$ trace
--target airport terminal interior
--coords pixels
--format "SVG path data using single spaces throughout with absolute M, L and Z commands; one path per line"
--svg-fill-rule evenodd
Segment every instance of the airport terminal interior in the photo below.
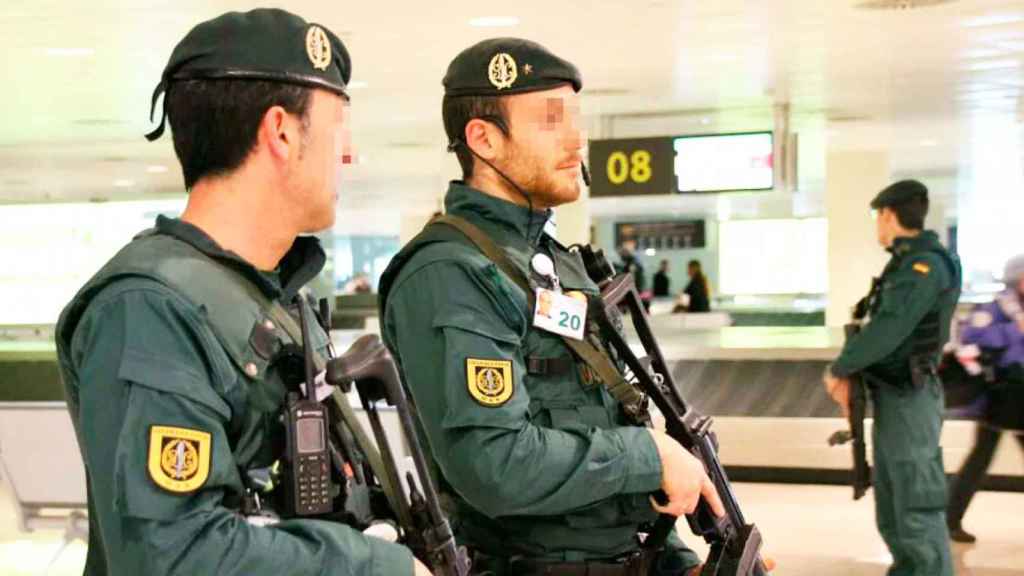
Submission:
M 331 341 L 340 352 L 365 333 L 381 334 L 376 291 L 389 261 L 443 208 L 448 182 L 461 176 L 441 120 L 442 78 L 453 56 L 487 37 L 531 38 L 578 66 L 584 81 L 579 104 L 586 142 L 581 154 L 592 178 L 576 202 L 555 208 L 551 231 L 563 245 L 593 244 L 616 265 L 629 260 L 648 309 L 650 325 L 682 395 L 693 409 L 712 417 L 721 459 L 747 520 L 757 525 L 780 575 L 882 576 L 893 559 L 875 526 L 874 490 L 853 500 L 850 445 L 829 446 L 828 437 L 848 424 L 822 384 L 822 374 L 844 347 L 844 325 L 890 257 L 878 244 L 870 201 L 891 182 L 914 178 L 927 186 L 931 206 L 925 224 L 962 263 L 962 289 L 955 320 L 962 321 L 1005 289 L 1004 264 L 1024 249 L 1024 0 L 561 0 L 394 2 L 281 0 L 275 4 L 336 32 L 353 57 L 350 83 L 351 162 L 339 174 L 335 224 L 319 234 L 328 262 L 311 284 L 314 295 L 331 300 Z M 178 217 L 188 198 L 170 136 L 149 143 L 151 95 L 173 47 L 194 25 L 226 12 L 264 6 L 245 0 L 90 0 L 2 0 L 0 14 L 3 89 L 0 99 L 0 359 L 0 575 L 81 575 L 86 556 L 87 523 L 85 477 L 58 370 L 53 332 L 59 313 L 86 280 L 157 216 Z M 976 576 L 1024 575 L 1024 452 L 1007 432 L 962 523 L 978 542 L 951 544 L 956 574 Z M 945 472 L 952 479 L 974 444 L 977 414 L 950 408 L 941 435 Z M 702 267 L 710 311 L 689 311 L 692 261 Z M 383 410 L 384 427 L 399 451 L 407 448 L 393 411 Z M 708 547 L 680 521 L 681 537 L 703 555 Z

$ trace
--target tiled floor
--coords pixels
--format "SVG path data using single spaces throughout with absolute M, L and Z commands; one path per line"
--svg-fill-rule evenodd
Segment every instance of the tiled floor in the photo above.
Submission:
M 856 503 L 851 500 L 849 489 L 840 487 L 755 484 L 742 484 L 735 487 L 748 519 L 757 523 L 764 535 L 768 552 L 780 563 L 776 573 L 786 576 L 883 576 L 888 561 L 887 550 L 873 528 L 873 505 L 870 496 Z M 954 546 L 958 574 L 962 576 L 1001 576 L 1024 575 L 1024 494 L 983 492 L 976 497 L 965 521 L 966 527 L 977 534 L 980 542 L 973 546 Z M 45 567 L 60 545 L 60 533 L 22 534 L 18 532 L 8 494 L 0 494 L 0 572 L 5 576 L 43 575 L 56 576 L 80 575 L 85 553 L 85 546 L 77 542 L 63 552 L 48 573 Z M 684 534 L 688 531 L 684 524 L 681 529 Z

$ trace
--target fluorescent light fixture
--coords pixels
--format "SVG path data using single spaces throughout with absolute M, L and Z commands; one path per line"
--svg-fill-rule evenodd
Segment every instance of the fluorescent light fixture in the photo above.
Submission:
M 368 87 L 368 82 L 364 81 L 356 80 L 348 83 L 346 87 L 352 89 L 363 89 Z
M 971 59 L 990 58 L 1000 56 L 1005 54 L 1005 51 L 992 48 L 974 48 L 976 49 L 971 49 L 961 52 L 961 57 Z
M 124 188 L 131 187 L 135 185 L 135 181 L 130 179 L 118 179 L 113 182 L 113 187 Z
M 1004 13 L 1002 14 L 994 14 L 972 18 L 963 21 L 962 26 L 970 28 L 991 26 L 1024 22 L 1024 13 Z
M 168 167 L 161 165 L 151 165 L 146 168 L 146 172 L 152 174 L 159 174 L 168 172 Z
M 66 48 L 53 47 L 44 49 L 45 55 L 56 57 L 88 57 L 94 55 L 95 50 L 91 48 Z
M 700 122 L 702 125 L 706 125 L 710 124 L 710 120 L 708 118 L 704 117 L 705 118 L 701 118 Z
M 931 139 L 924 139 L 919 142 L 919 144 L 923 147 L 934 147 L 938 145 L 938 141 Z
M 510 27 L 518 25 L 520 22 L 520 18 L 513 16 L 487 16 L 474 18 L 469 21 L 470 26 L 483 28 L 490 27 Z
M 645 250 L 645 254 L 648 256 L 655 256 L 657 253 L 656 249 L 652 248 L 649 248 Z
M 969 71 L 982 71 L 1008 69 L 1020 67 L 1020 62 L 1015 59 L 1000 59 L 971 63 L 964 68 Z

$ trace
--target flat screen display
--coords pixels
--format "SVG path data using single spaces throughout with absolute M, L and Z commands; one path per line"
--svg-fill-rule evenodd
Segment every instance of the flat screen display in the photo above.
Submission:
M 774 184 L 773 159 L 773 137 L 771 132 L 698 136 L 675 138 L 673 142 L 676 191 L 680 193 L 693 193 L 772 189 Z
M 298 420 L 297 424 L 298 432 L 298 438 L 297 447 L 299 452 L 304 454 L 318 452 L 324 450 L 323 420 L 319 418 L 305 418 Z

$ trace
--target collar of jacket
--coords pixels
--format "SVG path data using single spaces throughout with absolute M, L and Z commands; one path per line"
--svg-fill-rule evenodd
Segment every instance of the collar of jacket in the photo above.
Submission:
M 537 245 L 552 211 L 548 210 L 534 211 L 531 223 L 530 212 L 528 208 L 490 195 L 472 187 L 461 181 L 451 181 L 445 200 L 445 207 L 448 214 L 470 219 L 476 222 L 483 219 L 509 235 L 524 239 L 531 245 Z
M 259 270 L 236 253 L 224 249 L 202 230 L 190 223 L 159 215 L 155 226 L 157 233 L 169 235 L 189 244 L 209 257 L 240 272 L 270 298 L 289 302 L 301 288 L 321 271 L 326 261 L 326 257 L 318 239 L 314 237 L 303 236 L 297 237 L 291 248 L 280 261 L 277 273 L 264 272 Z M 280 281 L 275 278 L 279 273 Z

